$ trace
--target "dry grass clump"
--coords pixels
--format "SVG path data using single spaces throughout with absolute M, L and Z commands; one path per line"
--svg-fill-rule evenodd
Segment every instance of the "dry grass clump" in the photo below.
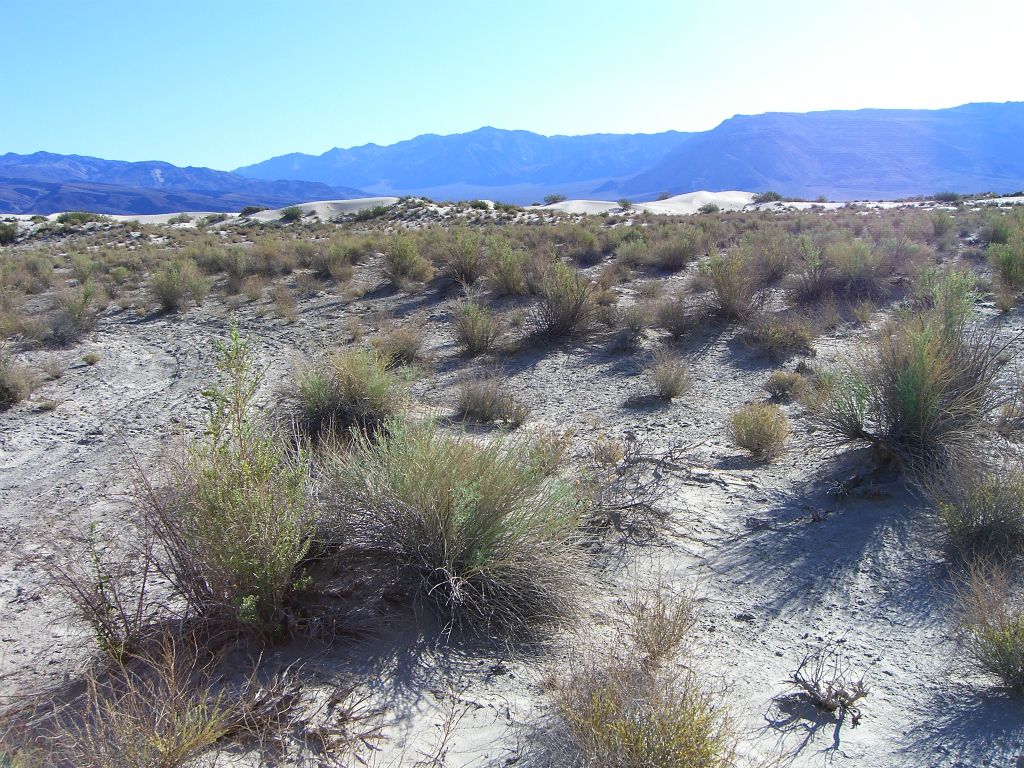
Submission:
M 208 391 L 213 408 L 204 438 L 193 444 L 182 461 L 170 465 L 167 485 L 149 492 L 142 516 L 145 527 L 159 543 L 165 561 L 159 568 L 197 616 L 250 629 L 260 635 L 272 635 L 282 630 L 286 619 L 286 603 L 300 576 L 300 565 L 308 552 L 316 518 L 310 484 L 308 462 L 304 452 L 291 451 L 254 421 L 252 403 L 262 381 L 251 348 L 233 329 L 229 341 L 218 348 L 218 368 L 226 380 L 225 385 Z
M 1024 693 L 1024 612 L 1019 589 L 1015 587 L 1008 572 L 1003 568 L 976 564 L 971 566 L 958 590 L 958 595 L 962 611 L 961 628 L 966 649 L 975 665 L 981 670 L 996 676 L 1009 688 L 1018 693 Z
M 459 386 L 456 410 L 458 417 L 466 421 L 481 423 L 503 422 L 513 427 L 521 426 L 528 418 L 529 409 L 508 392 L 503 381 L 495 377 L 486 376 L 467 379 Z
M 859 298 L 883 295 L 886 291 L 886 261 L 883 253 L 869 242 L 858 238 L 831 241 L 825 248 L 825 262 L 830 273 L 831 290 L 843 294 L 848 298 Z
M 668 236 L 654 241 L 650 246 L 647 259 L 647 264 L 668 272 L 677 272 L 683 270 L 699 257 L 705 245 L 703 235 L 696 227 L 679 227 Z
M 382 332 L 371 341 L 372 345 L 395 365 L 416 365 L 424 362 L 425 358 L 423 349 L 425 342 L 423 330 L 409 325 L 389 329 Z
M 659 350 L 655 355 L 649 370 L 649 375 L 657 397 L 662 400 L 669 401 L 684 393 L 690 387 L 690 378 L 688 366 L 684 358 L 671 352 Z
M 749 321 L 740 337 L 744 343 L 775 360 L 779 360 L 795 354 L 813 354 L 814 327 L 806 317 L 790 313 L 783 314 L 760 314 Z
M 767 461 L 778 457 L 782 452 L 790 431 L 787 417 L 776 404 L 748 404 L 732 414 L 729 419 L 728 428 L 729 435 L 735 445 L 748 451 L 756 458 Z
M 208 294 L 210 288 L 209 281 L 200 271 L 193 261 L 182 260 L 166 264 L 151 277 L 149 284 L 150 291 L 154 299 L 159 303 L 161 311 L 167 313 L 181 311 L 189 298 L 195 305 L 201 305 Z
M 959 472 L 947 472 L 931 481 L 928 494 L 936 501 L 940 517 L 952 547 L 959 555 L 970 558 L 996 559 L 1003 561 L 1012 559 L 1024 552 L 1024 472 L 1018 467 L 1006 470 L 972 471 L 963 467 Z
M 865 442 L 873 446 L 883 460 L 895 459 L 908 467 L 945 465 L 975 454 L 989 428 L 987 419 L 997 403 L 993 383 L 1002 363 L 1003 347 L 997 344 L 992 334 L 975 331 L 966 323 L 948 327 L 939 313 L 929 312 L 904 318 L 884 328 L 876 347 L 866 349 L 851 362 L 820 374 L 821 395 L 814 409 L 816 420 L 842 441 Z
M 0 345 L 0 411 L 5 410 L 20 402 L 29 396 L 35 387 L 36 381 L 30 370 L 16 361 L 6 348 Z
M 778 400 L 787 400 L 798 399 L 808 391 L 809 383 L 806 377 L 797 371 L 779 371 L 772 372 L 765 384 L 765 389 L 772 398 Z
M 469 356 L 475 356 L 491 352 L 502 335 L 501 324 L 488 307 L 469 301 L 460 306 L 455 317 L 455 335 L 462 347 L 465 354 Z
M 49 338 L 57 345 L 70 345 L 95 328 L 102 295 L 92 282 L 88 281 L 78 288 L 65 290 L 57 294 L 55 301 L 55 311 L 50 320 Z
M 764 303 L 764 290 L 753 264 L 750 254 L 747 250 L 737 249 L 732 253 L 725 255 L 715 253 L 701 265 L 700 276 L 710 290 L 709 307 L 716 315 L 731 320 L 745 320 L 754 315 Z
M 657 327 L 667 332 L 673 340 L 679 340 L 698 327 L 702 319 L 701 311 L 687 299 L 684 293 L 680 291 L 655 303 L 654 308 L 654 320 Z
M 384 423 L 400 414 L 405 404 L 407 387 L 403 378 L 390 369 L 393 360 L 379 351 L 354 348 L 328 355 L 322 362 L 299 373 L 290 395 L 292 403 L 287 415 L 300 433 L 315 441 L 329 434 L 343 435 L 353 426 L 368 433 L 379 429 Z
M 647 328 L 651 320 L 651 312 L 648 304 L 633 304 L 624 308 L 610 308 L 609 320 L 616 330 L 616 346 L 621 349 L 628 350 L 634 350 L 639 348 L 643 340 Z
M 566 264 L 556 263 L 544 276 L 540 290 L 540 299 L 535 309 L 534 317 L 539 332 L 544 336 L 551 339 L 562 339 L 580 335 L 589 330 L 594 319 L 595 308 L 593 287 L 588 279 Z
M 444 434 L 430 421 L 416 424 L 394 422 L 374 439 L 358 435 L 349 450 L 331 453 L 326 462 L 327 485 L 323 492 L 330 512 L 339 517 L 351 543 L 390 559 L 403 571 L 417 596 L 431 604 L 449 624 L 479 631 L 528 632 L 539 624 L 562 620 L 576 613 L 583 581 L 579 529 L 586 505 L 573 485 L 559 476 L 560 461 L 551 443 L 531 436 L 502 437 L 483 444 L 465 435 Z
M 433 267 L 427 259 L 421 255 L 417 241 L 412 236 L 405 234 L 397 234 L 391 236 L 384 246 L 384 271 L 394 284 L 400 288 L 406 289 L 413 284 L 425 282 L 433 276 L 434 271 Z
M 695 670 L 681 670 L 671 663 L 694 624 L 689 602 L 658 596 L 651 600 L 636 600 L 628 609 L 626 626 L 610 645 L 627 653 L 624 659 L 607 652 L 576 662 L 568 673 L 552 680 L 550 686 L 555 710 L 548 755 L 551 764 L 597 766 L 606 768 L 725 768 L 734 764 L 737 742 L 734 722 L 719 694 L 708 687 Z
M 1014 233 L 1006 244 L 993 244 L 987 248 L 988 263 L 1002 285 L 1009 290 L 1018 291 L 1024 289 L 1024 230 Z
M 440 259 L 444 265 L 444 272 L 452 279 L 466 286 L 472 286 L 487 270 L 487 255 L 482 237 L 478 234 L 463 227 L 459 227 L 446 232 Z

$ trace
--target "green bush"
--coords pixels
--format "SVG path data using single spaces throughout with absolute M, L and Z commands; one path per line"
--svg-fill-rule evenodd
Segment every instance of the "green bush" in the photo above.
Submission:
M 988 261 L 993 271 L 1004 286 L 1013 290 L 1024 290 L 1024 234 L 1014 236 L 1007 244 L 993 244 L 988 247 L 987 252 Z
M 425 282 L 431 278 L 434 270 L 430 263 L 421 255 L 416 240 L 409 235 L 397 234 L 390 237 L 384 248 L 384 269 L 389 278 L 398 286 L 404 288 L 413 283 Z
M 63 212 L 57 216 L 56 222 L 60 224 L 71 226 L 91 222 L 108 221 L 109 217 L 99 214 L 82 211 Z
M 760 314 L 749 321 L 741 336 L 743 342 L 775 360 L 779 360 L 794 354 L 813 355 L 814 328 L 806 317 L 790 313 L 786 314 Z
M 711 293 L 710 309 L 719 316 L 732 320 L 744 320 L 756 313 L 764 301 L 764 291 L 753 268 L 752 259 L 748 250 L 738 249 L 732 253 L 724 256 L 716 253 L 701 265 L 701 275 L 708 283 Z
M 253 401 L 262 382 L 251 347 L 233 329 L 229 341 L 218 348 L 218 367 L 226 383 L 207 392 L 213 407 L 204 437 L 192 445 L 185 460 L 170 468 L 170 486 L 151 496 L 144 518 L 167 560 L 160 568 L 178 593 L 199 616 L 245 627 L 266 637 L 281 633 L 287 616 L 287 601 L 301 576 L 300 567 L 307 554 L 315 525 L 307 455 L 288 450 L 254 420 Z
M 552 339 L 564 339 L 584 333 L 590 328 L 594 318 L 595 305 L 592 287 L 588 279 L 566 264 L 557 263 L 545 274 L 540 287 L 541 294 L 539 302 L 535 309 L 535 322 L 541 334 Z
M 361 209 L 354 214 L 353 220 L 357 222 L 361 222 L 383 217 L 389 213 L 389 206 L 383 205 L 379 205 L 368 208 Z
M 807 378 L 800 373 L 787 371 L 775 371 L 770 375 L 765 384 L 765 389 L 774 400 L 790 400 L 800 397 L 807 392 L 809 385 Z
M 455 318 L 455 334 L 465 353 L 470 356 L 475 356 L 492 351 L 501 334 L 501 327 L 499 322 L 487 307 L 471 302 L 467 302 L 459 308 Z
M 165 264 L 150 280 L 150 291 L 159 304 L 162 311 L 167 313 L 180 311 L 185 305 L 186 298 L 190 298 L 195 305 L 201 305 L 209 292 L 209 282 L 192 261 L 176 261 Z
M 253 206 L 251 205 L 243 207 L 239 213 L 239 217 L 248 217 L 256 213 L 268 210 L 268 208 L 264 206 Z
M 496 293 L 500 296 L 519 296 L 527 293 L 526 268 L 526 253 L 513 247 L 512 243 L 504 239 L 495 239 L 489 244 L 490 256 L 489 260 L 490 272 L 490 280 Z
M 940 314 L 930 312 L 904 317 L 884 329 L 876 346 L 863 351 L 850 362 L 820 374 L 822 390 L 813 412 L 818 422 L 842 441 L 865 442 L 873 446 L 882 460 L 896 459 L 901 465 L 920 468 L 962 461 L 974 455 L 988 429 L 987 418 L 995 406 L 993 383 L 1002 363 L 1002 350 L 991 335 L 979 333 L 966 325 L 947 327 Z
M 84 285 L 58 293 L 55 299 L 55 312 L 50 324 L 50 340 L 59 345 L 67 345 L 73 343 L 95 328 L 98 314 L 98 292 L 92 281 L 87 281 Z
M 290 206 L 281 210 L 280 216 L 280 220 L 284 222 L 293 222 L 300 221 L 304 215 L 302 208 L 298 206 Z
M 405 380 L 390 369 L 392 360 L 377 350 L 367 350 L 354 348 L 329 355 L 319 363 L 299 373 L 289 393 L 290 405 L 286 414 L 300 433 L 315 442 L 330 435 L 344 435 L 353 427 L 368 432 L 376 431 L 386 422 L 398 416 L 404 407 L 407 391 Z
M 483 444 L 467 436 L 443 434 L 430 422 L 411 424 L 395 422 L 376 438 L 358 437 L 348 451 L 334 452 L 327 460 L 326 504 L 359 546 L 392 559 L 406 575 L 416 595 L 431 604 L 451 625 L 482 631 L 529 632 L 534 626 L 571 617 L 578 609 L 582 582 L 579 526 L 586 507 L 573 486 L 553 473 L 551 445 L 532 437 L 502 438 Z
M 10 245 L 15 242 L 17 235 L 17 223 L 2 223 L 0 226 L 0 246 Z
M 543 199 L 545 205 L 552 205 L 566 200 L 565 195 L 554 193 L 545 195 Z
M 1007 562 L 1024 552 L 1024 473 L 1017 469 L 1008 471 L 960 472 L 947 473 L 935 481 L 929 495 L 936 499 L 940 517 L 951 545 L 956 552 L 968 558 L 996 559 Z
M 973 565 L 958 590 L 962 611 L 961 627 L 967 651 L 975 665 L 981 670 L 996 676 L 1010 689 L 1018 693 L 1024 693 L 1024 613 L 1019 592 L 1012 584 L 1010 575 L 1001 568 L 987 568 L 981 565 Z
M 763 191 L 765 192 L 756 193 L 753 198 L 752 202 L 756 204 L 760 204 L 764 203 L 782 201 L 783 199 L 782 195 L 774 191 Z
M 467 286 L 474 284 L 485 272 L 487 268 L 486 255 L 482 238 L 475 232 L 462 228 L 455 228 L 447 233 L 445 238 L 441 257 L 445 267 L 445 273 L 454 280 Z

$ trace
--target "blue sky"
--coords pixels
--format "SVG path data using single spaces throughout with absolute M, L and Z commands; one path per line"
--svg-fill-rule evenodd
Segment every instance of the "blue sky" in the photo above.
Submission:
M 1024 10 L 1021 0 L 992 0 L 977 4 L 947 0 L 863 1 L 732 0 L 728 2 L 531 0 L 498 3 L 456 0 L 371 2 L 254 0 L 103 1 L 0 0 L 4 29 L 0 57 L 6 103 L 0 118 L 0 153 L 44 150 L 130 160 L 162 159 L 178 164 L 229 169 L 291 151 L 319 153 L 336 146 L 394 142 L 423 133 L 456 133 L 487 125 L 546 133 L 643 132 L 708 129 L 734 114 L 862 107 L 944 107 L 972 101 L 1024 101 L 1024 79 L 1017 64 Z

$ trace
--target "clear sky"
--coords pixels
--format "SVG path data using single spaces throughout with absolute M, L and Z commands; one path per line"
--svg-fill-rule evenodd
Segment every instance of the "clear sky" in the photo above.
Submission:
M 158 160 L 228 169 L 292 151 L 313 153 L 371 142 L 385 144 L 422 134 L 463 132 L 487 125 L 553 134 L 708 129 L 734 114 L 864 107 L 938 108 L 971 101 L 1024 101 L 1024 78 L 1019 61 L 1024 14 L 1023 0 L 859 0 L 698 0 L 589 0 L 391 0 L 387 2 L 327 0 L 174 0 L 0 0 L 0 59 L 4 96 L 0 113 L 0 153 L 44 150 L 128 160 Z

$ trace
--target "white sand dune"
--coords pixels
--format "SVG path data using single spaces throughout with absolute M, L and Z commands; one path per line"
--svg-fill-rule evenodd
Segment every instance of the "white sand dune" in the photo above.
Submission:
M 379 206 L 391 206 L 398 202 L 399 198 L 392 196 L 382 196 L 342 200 L 315 201 L 299 204 L 304 213 L 315 212 L 320 219 L 326 220 L 334 218 L 340 215 L 349 214 Z M 251 218 L 261 221 L 269 221 L 279 219 L 284 208 L 265 210 L 252 215 Z
M 663 200 L 645 203 L 635 203 L 632 208 L 657 214 L 674 215 L 688 215 L 697 213 L 702 206 L 715 203 L 721 210 L 741 210 L 753 203 L 754 193 L 739 191 L 712 192 L 699 191 L 674 196 Z M 595 215 L 605 212 L 612 212 L 622 210 L 617 202 L 590 200 L 567 200 L 555 204 L 531 207 L 532 210 L 559 210 L 567 213 Z

